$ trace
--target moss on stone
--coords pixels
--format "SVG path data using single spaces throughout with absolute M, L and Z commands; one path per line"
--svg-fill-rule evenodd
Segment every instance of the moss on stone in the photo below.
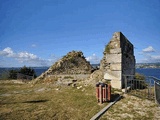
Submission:
M 105 51 L 103 52 L 108 53 L 110 53 L 110 49 L 114 49 L 113 48 L 110 44 L 107 44 L 105 47 Z

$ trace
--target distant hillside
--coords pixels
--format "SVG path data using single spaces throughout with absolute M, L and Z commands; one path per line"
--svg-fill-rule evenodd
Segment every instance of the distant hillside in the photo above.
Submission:
M 100 65 L 101 64 L 91 64 L 91 66 L 95 68 L 98 67 L 99 69 Z
M 136 66 L 136 68 L 160 68 L 160 63 L 137 63 Z

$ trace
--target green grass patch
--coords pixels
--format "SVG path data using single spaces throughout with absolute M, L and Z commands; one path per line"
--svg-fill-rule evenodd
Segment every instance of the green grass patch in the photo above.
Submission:
M 95 95 L 95 88 L 91 86 L 85 87 L 81 89 L 74 88 L 70 87 L 62 87 L 61 86 L 59 90 L 56 90 L 58 86 L 42 84 L 38 84 L 34 86 L 32 86 L 29 84 L 22 85 L 12 84 L 8 84 L 4 85 L 0 84 L 1 91 L 0 92 L 0 119 L 11 119 L 13 118 L 17 120 L 26 119 L 44 119 L 48 120 L 59 119 L 72 119 L 76 120 L 80 119 L 84 119 L 88 120 L 89 119 L 95 114 L 103 108 L 106 104 L 100 105 L 97 103 Z
M 64 76 L 64 79 L 74 79 L 74 77 L 70 76 Z

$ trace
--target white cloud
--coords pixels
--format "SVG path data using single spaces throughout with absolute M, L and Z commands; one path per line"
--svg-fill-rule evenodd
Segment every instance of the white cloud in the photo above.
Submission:
M 13 51 L 10 47 L 5 48 L 4 50 L 0 51 L 0 56 L 4 57 L 13 58 L 19 62 L 22 63 L 31 65 L 36 66 L 49 66 L 54 62 L 56 62 L 52 59 L 42 59 L 36 55 L 32 54 L 33 53 L 23 52 L 19 52 L 17 53 Z
M 34 61 L 38 61 L 39 58 L 35 55 L 31 53 L 25 52 L 19 52 L 21 53 L 17 53 L 15 57 L 18 61 L 23 62 L 27 61 L 30 62 Z
M 10 57 L 14 56 L 13 50 L 9 47 L 5 48 L 4 50 L 0 51 L 0 56 L 3 56 Z
M 34 44 L 32 44 L 31 47 L 36 47 L 36 45 Z
M 100 59 L 97 55 L 96 57 L 96 54 L 91 55 L 93 56 L 86 57 L 86 60 L 93 64 L 97 64 L 100 63 Z
M 154 48 L 151 46 L 149 46 L 141 51 L 145 52 L 143 53 L 155 52 Z
M 160 62 L 160 55 L 152 55 L 151 57 L 151 61 L 156 62 Z
M 13 50 L 9 47 L 8 47 L 3 50 L 3 51 L 9 54 L 13 54 Z
M 154 55 L 148 54 L 144 56 L 144 58 L 139 62 L 148 63 L 155 63 L 160 62 L 160 55 Z
M 18 52 L 18 57 L 21 58 L 26 58 L 33 59 L 37 59 L 37 56 L 33 54 L 26 52 L 20 52 L 19 54 Z
M 156 50 L 151 46 L 148 46 L 148 47 L 142 50 L 143 51 L 138 53 L 139 55 L 143 55 L 143 57 L 140 61 L 139 59 L 139 62 L 147 63 L 151 63 L 160 62 L 160 56 L 158 51 L 154 51 Z

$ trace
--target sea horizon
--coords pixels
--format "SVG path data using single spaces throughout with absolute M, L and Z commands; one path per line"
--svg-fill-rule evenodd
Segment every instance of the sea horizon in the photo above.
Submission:
M 138 73 L 139 73 L 145 76 L 153 76 L 159 79 L 160 79 L 160 68 L 137 68 L 135 69 L 137 74 Z M 33 69 L 34 69 L 37 76 L 40 76 L 41 74 L 49 69 L 50 68 L 46 66 L 44 67 L 29 67 Z M 13 69 L 19 69 L 22 67 L 0 67 L 0 75 L 4 72 L 6 72 Z

